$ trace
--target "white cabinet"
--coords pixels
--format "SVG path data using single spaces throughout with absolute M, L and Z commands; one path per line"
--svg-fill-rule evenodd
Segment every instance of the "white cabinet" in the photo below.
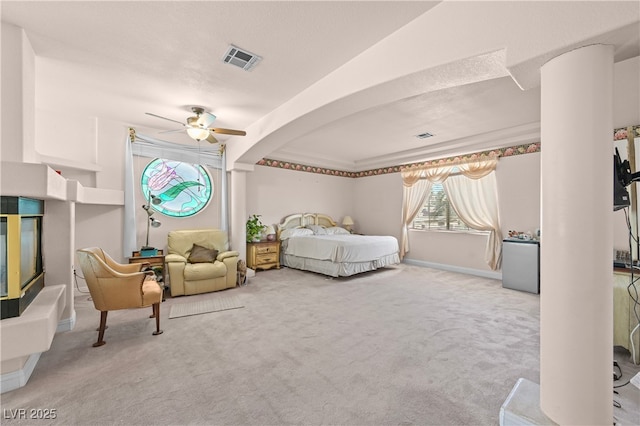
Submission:
M 528 240 L 515 240 L 503 239 L 502 258 L 502 277 L 503 287 L 538 294 L 540 291 L 539 268 L 539 253 L 540 247 L 539 242 Z

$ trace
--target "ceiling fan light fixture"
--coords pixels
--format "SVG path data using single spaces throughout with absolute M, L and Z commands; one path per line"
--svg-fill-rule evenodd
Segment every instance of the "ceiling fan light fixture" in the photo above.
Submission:
M 206 139 L 209 135 L 209 130 L 207 129 L 202 128 L 198 127 L 188 127 L 186 131 L 191 138 L 197 140 L 195 141 L 200 141 Z

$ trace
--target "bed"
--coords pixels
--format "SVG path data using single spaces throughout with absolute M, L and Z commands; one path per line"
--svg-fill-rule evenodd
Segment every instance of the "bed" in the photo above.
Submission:
M 343 228 L 338 227 L 336 222 L 328 215 L 313 213 L 300 213 L 290 215 L 284 218 L 278 226 L 277 232 L 281 245 L 281 263 L 287 267 L 319 273 L 334 277 L 349 276 L 393 265 L 400 264 L 398 240 L 392 236 L 369 236 L 353 234 Z

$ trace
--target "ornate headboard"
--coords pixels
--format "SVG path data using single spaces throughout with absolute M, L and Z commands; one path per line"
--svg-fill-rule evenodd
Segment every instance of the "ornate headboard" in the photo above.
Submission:
M 328 227 L 337 226 L 337 223 L 328 215 L 317 213 L 297 213 L 286 216 L 278 225 L 277 234 L 279 239 L 281 230 L 288 229 L 302 228 L 308 225 L 318 225 Z

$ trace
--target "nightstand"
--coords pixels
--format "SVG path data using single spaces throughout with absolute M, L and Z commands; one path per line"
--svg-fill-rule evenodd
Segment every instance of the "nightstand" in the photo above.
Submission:
M 261 242 L 247 243 L 247 267 L 255 270 L 260 269 L 280 268 L 280 241 L 263 241 Z

